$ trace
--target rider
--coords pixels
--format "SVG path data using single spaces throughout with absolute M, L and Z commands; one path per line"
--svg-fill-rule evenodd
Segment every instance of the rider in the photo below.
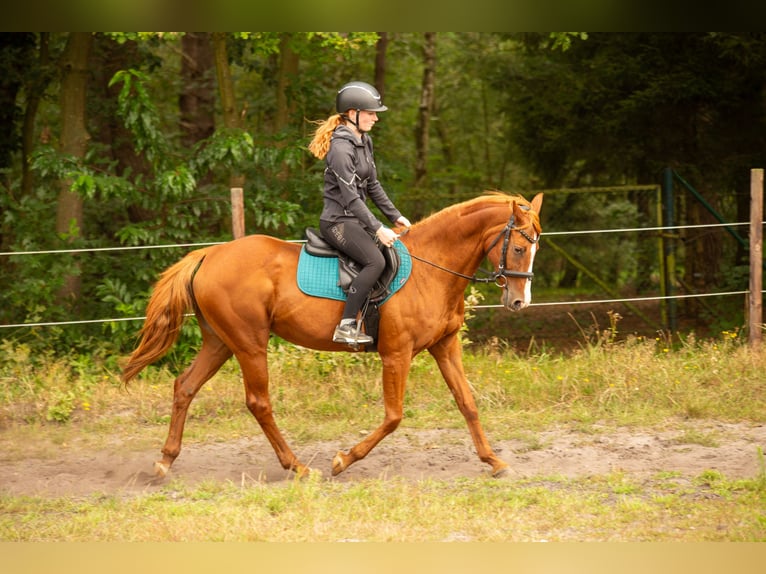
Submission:
M 342 86 L 336 96 L 336 113 L 325 120 L 321 121 L 308 148 L 317 158 L 327 160 L 324 175 L 324 206 L 320 218 L 319 227 L 326 241 L 361 265 L 362 269 L 350 286 L 341 320 L 334 332 L 333 341 L 352 345 L 373 343 L 372 337 L 360 332 L 356 324 L 357 316 L 367 296 L 385 268 L 385 260 L 375 240 L 390 248 L 397 239 L 397 234 L 378 220 L 365 203 L 368 197 L 393 224 L 410 227 L 410 222 L 400 212 L 389 198 L 377 178 L 372 141 L 368 133 L 378 120 L 377 113 L 388 109 L 381 101 L 380 93 L 367 82 L 353 81 Z

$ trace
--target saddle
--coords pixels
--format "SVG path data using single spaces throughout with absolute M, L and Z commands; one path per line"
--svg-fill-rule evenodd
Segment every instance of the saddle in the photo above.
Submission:
M 338 286 L 347 294 L 351 284 L 361 270 L 361 265 L 345 254 L 339 251 L 324 240 L 319 229 L 312 228 L 305 228 L 306 242 L 304 248 L 307 253 L 316 257 L 337 258 L 339 275 Z M 375 284 L 368 297 L 369 303 L 376 304 L 386 299 L 392 293 L 391 284 L 399 271 L 401 261 L 399 253 L 396 249 L 379 245 L 386 262 L 386 266 L 381 276 Z

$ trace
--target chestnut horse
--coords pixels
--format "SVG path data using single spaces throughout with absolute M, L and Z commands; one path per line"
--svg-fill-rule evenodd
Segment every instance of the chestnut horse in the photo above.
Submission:
M 126 384 L 147 366 L 162 357 L 176 341 L 187 311 L 194 310 L 202 333 L 202 346 L 193 362 L 176 378 L 169 433 L 154 471 L 164 477 L 179 454 L 187 412 L 194 396 L 233 354 L 238 361 L 243 375 L 247 406 L 269 440 L 282 466 L 302 476 L 310 471 L 294 454 L 279 431 L 272 412 L 267 367 L 267 345 L 271 333 L 302 347 L 331 351 L 353 351 L 350 347 L 332 342 L 333 330 L 341 315 L 343 302 L 308 296 L 298 289 L 296 273 L 301 246 L 264 235 L 251 235 L 231 242 L 193 251 L 163 273 L 150 296 L 139 343 L 127 362 L 122 377 Z M 493 192 L 446 208 L 413 225 L 402 239 L 414 259 L 409 281 L 381 307 L 377 349 L 382 361 L 382 380 L 385 409 L 383 421 L 372 433 L 347 452 L 339 452 L 332 461 L 332 475 L 336 475 L 367 455 L 383 438 L 395 430 L 402 420 L 404 392 L 412 358 L 425 349 L 433 356 L 467 424 L 480 460 L 492 466 L 493 476 L 503 475 L 509 466 L 492 451 L 479 421 L 477 408 L 463 369 L 461 344 L 457 336 L 464 320 L 464 292 L 470 281 L 495 282 L 502 290 L 502 306 L 514 312 L 530 304 L 532 267 L 541 231 L 539 216 L 543 198 L 540 193 L 530 202 L 520 197 Z M 486 256 L 495 268 L 489 277 L 478 278 L 475 274 Z

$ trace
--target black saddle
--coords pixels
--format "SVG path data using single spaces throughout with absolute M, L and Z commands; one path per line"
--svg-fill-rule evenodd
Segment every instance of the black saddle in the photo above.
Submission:
M 311 228 L 305 228 L 305 234 L 306 242 L 304 248 L 311 255 L 319 257 L 333 257 L 339 260 L 339 286 L 346 294 L 355 277 L 360 273 L 361 265 L 345 254 L 339 251 L 325 241 L 319 229 Z M 377 243 L 384 256 L 386 263 L 385 269 L 381 276 L 372 289 L 368 298 L 370 303 L 374 304 L 383 300 L 390 294 L 389 285 L 398 272 L 400 264 L 400 258 L 396 249 L 387 247 Z

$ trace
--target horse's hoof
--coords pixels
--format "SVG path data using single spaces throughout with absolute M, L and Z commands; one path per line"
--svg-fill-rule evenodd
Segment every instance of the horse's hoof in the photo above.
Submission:
M 333 459 L 332 464 L 332 475 L 336 476 L 345 470 L 348 466 L 345 460 L 345 454 L 339 451 Z
M 499 468 L 493 470 L 492 475 L 493 478 L 507 478 L 511 476 L 511 471 L 510 466 L 506 465 Z
M 157 460 L 154 465 L 155 475 L 160 478 L 165 478 L 169 471 L 169 466 Z

